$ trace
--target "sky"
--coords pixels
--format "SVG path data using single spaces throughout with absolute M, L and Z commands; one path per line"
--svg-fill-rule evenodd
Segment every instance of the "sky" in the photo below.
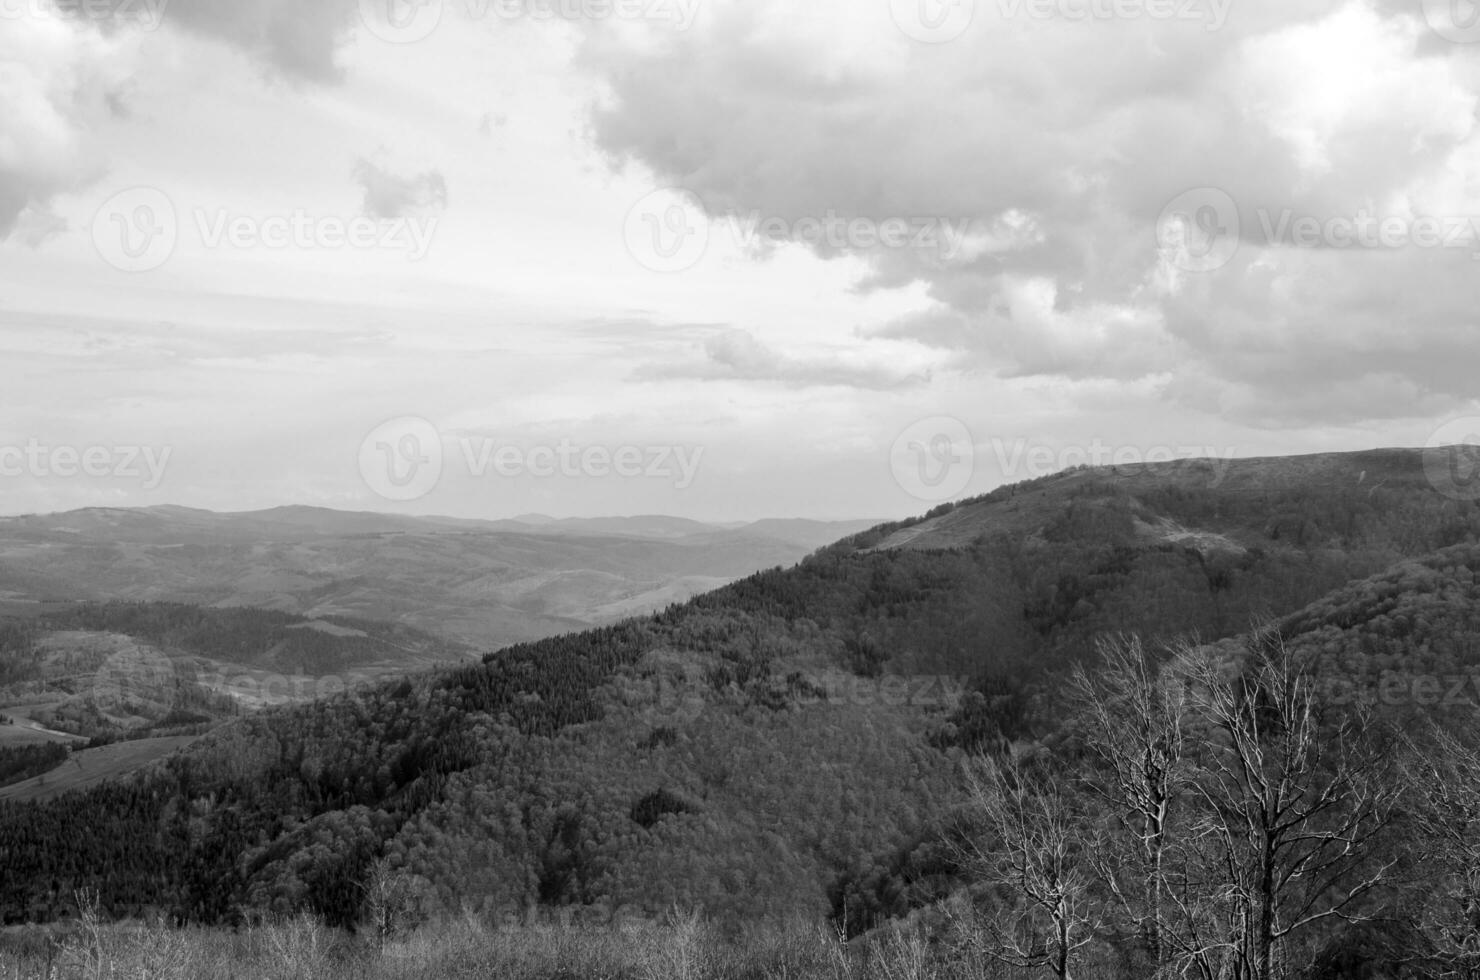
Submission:
M 288 504 L 459 516 L 670 514 L 700 519 L 899 517 L 1069 465 L 1480 442 L 1480 125 L 1480 7 L 1466 0 L 122 0 L 0 0 L 0 514 L 167 504 L 240 511 Z

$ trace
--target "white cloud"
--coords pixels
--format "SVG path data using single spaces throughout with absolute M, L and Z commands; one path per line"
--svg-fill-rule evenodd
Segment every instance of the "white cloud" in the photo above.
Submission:
M 22 212 L 29 211 L 27 241 L 35 244 L 37 225 L 49 224 L 44 214 L 46 202 L 57 193 L 83 185 L 98 176 L 100 148 L 93 139 L 93 129 L 114 111 L 137 54 L 135 38 L 127 34 L 106 35 L 93 27 L 39 7 L 33 13 L 0 21 L 0 208 L 0 237 L 11 231 Z

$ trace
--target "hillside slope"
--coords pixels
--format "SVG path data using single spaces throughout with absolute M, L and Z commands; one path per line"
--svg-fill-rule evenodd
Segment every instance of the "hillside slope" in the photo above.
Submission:
M 1260 461 L 1256 476 L 1199 490 L 1153 471 L 1081 471 L 1022 485 L 902 525 L 884 526 L 825 549 L 794 568 L 760 573 L 647 618 L 506 649 L 476 664 L 316 704 L 256 714 L 213 733 L 148 777 L 48 803 L 0 807 L 0 861 L 17 871 L 0 884 L 0 907 L 9 921 L 56 915 L 73 887 L 98 887 L 118 914 L 158 906 L 194 920 L 228 920 L 243 907 L 316 910 L 336 923 L 354 920 L 369 867 L 381 860 L 424 883 L 430 904 L 514 913 L 540 906 L 571 906 L 599 919 L 623 910 L 654 914 L 674 901 L 733 916 L 830 908 L 897 887 L 886 864 L 930 838 L 955 794 L 960 750 L 1046 734 L 1060 724 L 1061 671 L 1091 655 L 1097 634 L 1132 630 L 1152 639 L 1194 633 L 1208 642 L 1245 632 L 1254 617 L 1291 617 L 1329 593 L 1435 550 L 1480 542 L 1480 507 L 1440 495 L 1422 480 L 1419 454 L 1390 451 L 1337 461 L 1383 477 L 1333 481 L 1330 467 Z M 1440 578 L 1473 573 L 1467 551 L 1443 553 Z
M 0 618 L 0 716 L 13 721 L 5 741 L 44 740 L 57 730 L 85 738 L 137 737 L 150 731 L 172 734 L 181 729 L 197 732 L 210 723 L 268 703 L 305 700 L 434 666 L 462 663 L 475 654 L 466 647 L 398 624 L 342 618 L 312 619 L 276 611 L 245 608 L 213 609 L 176 603 L 53 603 L 31 617 Z

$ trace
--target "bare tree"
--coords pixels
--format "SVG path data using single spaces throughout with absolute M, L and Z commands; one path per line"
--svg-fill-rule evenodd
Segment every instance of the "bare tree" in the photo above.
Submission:
M 1184 905 L 1199 910 L 1203 922 L 1231 921 L 1233 931 L 1220 943 L 1232 952 L 1231 975 L 1249 980 L 1272 980 L 1286 974 L 1282 956 L 1287 939 L 1325 920 L 1362 918 L 1362 899 L 1385 879 L 1393 864 L 1376 859 L 1372 846 L 1390 822 L 1397 793 L 1368 737 L 1368 719 L 1354 711 L 1323 718 L 1310 673 L 1289 651 L 1276 631 L 1258 630 L 1250 644 L 1247 663 L 1220 659 L 1213 648 L 1185 646 L 1178 656 L 1178 670 L 1186 680 L 1189 702 L 1204 726 L 1200 777 L 1191 784 L 1204 810 L 1198 839 L 1210 848 L 1208 867 L 1221 868 L 1221 880 L 1209 879 Z M 1220 946 L 1218 937 L 1204 937 L 1205 945 Z
M 1108 806 L 1114 832 L 1102 836 L 1102 845 L 1090 849 L 1095 869 L 1110 895 L 1132 922 L 1154 971 L 1161 972 L 1170 957 L 1165 932 L 1168 850 L 1171 845 L 1172 810 L 1187 787 L 1189 774 L 1184 755 L 1184 724 L 1188 706 L 1184 685 L 1162 676 L 1136 636 L 1121 636 L 1099 640 L 1100 667 L 1092 674 L 1078 665 L 1071 678 L 1071 690 L 1082 712 L 1085 745 L 1094 767 L 1085 782 Z
M 1415 903 L 1416 916 L 1449 977 L 1480 978 L 1480 754 L 1449 729 L 1434 724 L 1421 746 L 1415 737 L 1405 736 L 1407 755 L 1404 782 L 1404 799 L 1414 832 L 1409 843 L 1418 854 L 1424 892 Z
M 997 959 L 1025 968 L 1043 967 L 1062 980 L 1071 980 L 1077 951 L 1092 939 L 1098 918 L 1090 893 L 1092 879 L 1084 853 L 1085 836 L 1059 781 L 1010 757 L 998 762 L 982 757 L 968 764 L 968 787 L 971 809 L 985 824 L 985 834 L 967 844 L 964 856 L 985 881 L 1005 889 L 1011 900 L 988 924 L 989 936 L 986 952 Z
M 382 859 L 372 866 L 361 888 L 363 892 L 362 919 L 375 938 L 379 950 L 383 952 L 386 944 L 391 938 L 417 925 L 423 916 L 422 899 L 426 884 L 425 880 L 392 867 L 388 860 Z

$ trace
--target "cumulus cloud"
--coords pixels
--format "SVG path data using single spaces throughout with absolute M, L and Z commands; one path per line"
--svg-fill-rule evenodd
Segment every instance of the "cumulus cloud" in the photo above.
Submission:
M 349 38 L 357 8 L 356 0 L 147 0 L 119 5 L 110 16 L 97 16 L 95 7 L 63 0 L 25 4 L 23 16 L 5 16 L 0 36 L 0 172 L 0 238 L 15 232 L 24 243 L 34 245 L 55 234 L 58 226 L 45 207 L 54 195 L 86 186 L 103 174 L 108 162 L 96 134 L 103 121 L 127 116 L 127 90 L 154 29 L 177 30 L 223 42 L 243 51 L 283 77 L 324 82 L 339 78 L 335 51 Z
M 393 219 L 428 210 L 445 208 L 447 204 L 447 187 L 443 175 L 435 170 L 408 176 L 396 175 L 365 159 L 361 159 L 356 165 L 355 177 L 364 189 L 364 211 L 368 216 L 381 219 Z
M 1374 0 L 1248 0 L 1220 23 L 1136 17 L 1080 22 L 1032 16 L 1024 5 L 976 4 L 975 20 L 958 40 L 919 45 L 890 22 L 888 5 L 819 0 L 804 18 L 782 0 L 716 0 L 689 32 L 591 26 L 580 57 L 603 81 L 606 93 L 593 112 L 593 136 L 617 167 L 635 166 L 692 191 L 714 212 L 757 212 L 790 222 L 835 211 L 845 217 L 970 219 L 987 230 L 963 262 L 908 248 L 868 250 L 864 290 L 924 283 L 935 309 L 886 325 L 881 334 L 951 352 L 960 370 L 1130 382 L 1174 373 L 1200 386 L 1164 385 L 1164 398 L 1199 402 L 1256 424 L 1295 423 L 1323 410 L 1307 395 L 1286 395 L 1295 379 L 1320 377 L 1348 395 L 1325 402 L 1341 421 L 1416 415 L 1464 398 L 1464 340 L 1475 328 L 1479 282 L 1469 248 L 1295 240 L 1298 218 L 1321 224 L 1372 215 L 1409 222 L 1480 214 L 1479 67 L 1462 45 L 1436 44 L 1418 5 Z M 1239 236 L 1226 263 L 1193 268 L 1158 235 L 1168 203 L 1195 188 L 1217 188 L 1231 205 L 1214 219 Z M 752 350 L 743 361 L 759 373 L 767 360 Z M 713 372 L 739 368 L 711 354 Z M 1455 244 L 1474 242 L 1474 229 L 1459 230 Z
M 334 81 L 342 75 L 335 56 L 357 22 L 358 8 L 357 0 L 169 0 L 165 22 L 224 42 L 243 51 L 287 77 L 318 82 Z
M 43 9 L 30 16 L 8 19 L 0 36 L 0 134 L 0 238 L 10 234 L 25 215 L 23 237 L 31 245 L 50 234 L 55 227 L 44 206 L 54 194 L 81 186 L 98 176 L 97 151 L 92 134 L 97 124 L 113 113 L 117 94 L 126 83 L 135 55 L 134 40 L 126 36 L 109 37 L 97 30 Z

